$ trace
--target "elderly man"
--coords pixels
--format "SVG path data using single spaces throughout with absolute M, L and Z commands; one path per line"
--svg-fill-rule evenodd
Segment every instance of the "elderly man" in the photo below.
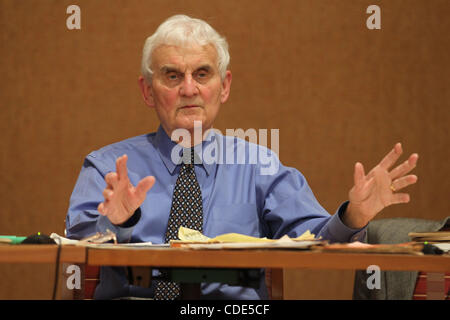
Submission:
M 251 153 L 238 163 L 202 162 L 204 149 L 213 145 L 217 151 L 229 154 L 242 146 L 246 150 L 254 150 L 246 140 L 225 136 L 211 130 L 221 105 L 227 101 L 233 76 L 227 68 L 229 61 L 227 42 L 206 22 L 178 14 L 166 20 L 146 42 L 143 50 L 142 71 L 139 83 L 145 103 L 156 111 L 160 122 L 157 132 L 128 139 L 105 147 L 87 156 L 71 198 L 66 224 L 67 236 L 73 238 L 81 238 L 99 231 L 104 232 L 107 228 L 116 232 L 119 242 L 140 242 L 165 243 L 176 238 L 179 225 L 196 229 L 210 237 L 232 232 L 258 237 L 279 238 L 285 234 L 295 238 L 307 230 L 333 242 L 347 242 L 363 239 L 366 225 L 382 209 L 392 204 L 409 202 L 408 194 L 395 192 L 417 181 L 417 176 L 407 174 L 416 166 L 418 155 L 413 153 L 407 161 L 389 171 L 402 153 L 401 144 L 396 144 L 380 163 L 366 175 L 361 163 L 356 164 L 354 170 L 354 185 L 349 194 L 349 201 L 344 202 L 333 216 L 327 213 L 318 203 L 302 174 L 295 169 L 283 166 L 273 152 L 261 146 L 256 147 L 266 153 L 277 165 L 277 171 L 270 174 L 261 174 L 262 163 L 250 161 Z M 101 281 L 95 293 L 95 298 L 112 298 L 129 296 L 152 297 L 159 299 L 176 299 L 181 294 L 178 284 L 154 280 L 151 288 L 141 288 L 128 284 L 123 268 L 102 268 Z M 268 298 L 262 272 L 260 289 L 256 289 L 216 283 L 201 284 L 202 298 L 246 299 L 261 299 Z M 201 125 L 202 140 L 198 141 L 181 138 L 175 132 L 181 129 L 195 135 L 196 123 Z M 182 161 L 174 161 L 172 149 L 181 146 L 183 151 Z

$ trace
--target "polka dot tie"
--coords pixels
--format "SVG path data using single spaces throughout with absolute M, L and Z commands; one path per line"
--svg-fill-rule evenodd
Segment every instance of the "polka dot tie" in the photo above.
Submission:
M 172 204 L 165 237 L 166 244 L 171 240 L 178 240 L 178 231 L 180 226 L 202 231 L 203 221 L 203 214 L 201 190 L 194 171 L 194 153 L 193 149 L 187 149 L 183 156 L 184 162 L 181 168 L 174 190 L 172 200 Z M 178 298 L 180 294 L 180 287 L 178 283 L 162 281 L 158 281 L 156 285 L 155 296 L 155 300 L 173 300 Z M 190 152 L 190 158 L 188 156 Z

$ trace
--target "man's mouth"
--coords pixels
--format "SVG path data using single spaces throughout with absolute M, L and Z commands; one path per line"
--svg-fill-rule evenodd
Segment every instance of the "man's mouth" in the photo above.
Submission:
M 200 106 L 196 104 L 189 104 L 184 106 L 183 106 L 179 109 L 185 109 L 183 110 L 190 109 L 199 108 Z
M 186 105 L 182 107 L 180 108 L 182 109 L 186 109 L 200 107 L 197 105 Z

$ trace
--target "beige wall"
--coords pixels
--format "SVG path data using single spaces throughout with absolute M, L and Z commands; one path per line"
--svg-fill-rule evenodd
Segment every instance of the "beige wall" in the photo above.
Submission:
M 230 0 L 226 1 L 106 0 L 87 1 L 39 0 L 0 0 L 0 105 L 0 204 L 0 234 L 62 233 L 69 198 L 85 155 L 94 149 L 125 138 L 155 130 L 158 124 L 155 114 L 142 103 L 137 84 L 143 42 L 165 18 L 176 13 L 184 13 L 207 20 L 229 40 L 233 81 L 230 99 L 223 107 L 215 125 L 223 131 L 227 128 L 280 128 L 280 157 L 284 164 L 298 168 L 307 178 L 319 201 L 332 214 L 344 199 L 351 185 L 354 162 L 360 161 L 369 169 L 399 140 L 407 153 L 419 152 L 418 184 L 410 188 L 411 204 L 387 208 L 379 217 L 411 217 L 441 219 L 449 213 L 448 191 L 450 187 L 448 158 L 450 147 L 448 136 L 449 112 L 450 36 L 450 0 L 337 1 L 333 0 Z M 347 298 L 351 296 L 352 272 L 295 271 L 290 269 L 285 276 L 286 297 L 291 298 Z M 0 299 L 51 298 L 53 266 L 0 265 Z M 81 7 L 82 30 L 70 31 L 66 28 L 66 6 L 76 3 Z M 369 4 L 379 4 L 382 11 L 382 30 L 366 29 L 366 9 Z

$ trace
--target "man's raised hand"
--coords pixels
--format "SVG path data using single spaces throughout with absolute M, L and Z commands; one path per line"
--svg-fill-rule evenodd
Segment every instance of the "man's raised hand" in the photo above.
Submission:
M 412 184 L 416 183 L 418 179 L 416 175 L 407 175 L 411 170 L 415 168 L 418 160 L 418 154 L 414 153 L 404 162 L 391 170 L 390 169 L 395 163 L 403 152 L 401 144 L 397 143 L 391 151 L 385 156 L 381 162 L 366 175 L 365 174 L 363 165 L 359 162 L 355 164 L 354 175 L 354 185 L 349 194 L 349 204 L 343 218 L 343 222 L 348 226 L 354 228 L 362 228 L 380 212 L 384 208 L 393 204 L 409 202 L 410 198 L 408 193 L 397 193 L 402 189 Z
M 103 192 L 103 194 L 105 201 L 99 204 L 98 209 L 99 213 L 107 217 L 114 225 L 119 225 L 127 221 L 140 206 L 146 198 L 146 194 L 155 183 L 155 178 L 152 176 L 147 176 L 140 181 L 136 187 L 132 185 L 128 177 L 127 162 L 127 155 L 124 155 L 116 159 L 116 172 L 110 172 L 104 177 L 107 185 Z

